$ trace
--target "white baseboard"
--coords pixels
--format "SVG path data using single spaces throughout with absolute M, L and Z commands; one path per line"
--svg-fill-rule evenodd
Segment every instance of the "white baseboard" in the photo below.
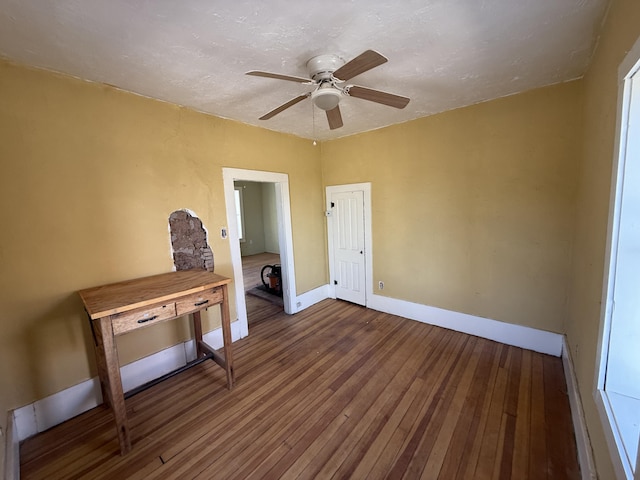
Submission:
M 64 421 L 92 408 L 102 403 L 102 398 L 99 379 L 93 378 L 89 380 L 73 386 L 58 394 L 49 396 L 37 401 L 33 405 L 33 418 L 36 424 L 36 431 L 39 432 L 46 430 Z
M 101 404 L 102 397 L 99 379 L 95 377 L 10 412 L 15 419 L 17 441 L 21 441 L 40 432 L 44 431 Z M 128 391 L 183 366 L 189 361 L 195 359 L 195 348 L 193 339 L 189 341 L 176 345 L 121 367 L 121 375 L 124 392 Z M 203 339 L 215 349 L 223 347 L 222 330 L 219 328 L 203 335 Z M 232 337 L 234 341 L 240 338 L 240 329 L 239 322 L 231 323 Z
M 370 295 L 367 307 L 383 312 L 481 337 L 551 355 L 561 356 L 563 335 L 522 326 L 511 324 L 377 295 Z M 18 439 L 20 441 L 74 417 L 102 403 L 100 387 L 98 378 L 93 378 L 13 411 Z M 124 391 L 128 391 L 149 381 L 182 366 L 195 358 L 194 342 L 192 340 L 169 348 L 122 367 L 121 372 Z M 296 297 L 296 312 L 301 311 L 321 301 L 330 297 L 331 290 L 329 285 L 324 285 Z M 216 349 L 223 346 L 222 333 L 220 328 L 206 334 L 203 339 Z M 241 338 L 239 322 L 232 322 L 232 337 L 234 341 Z
M 366 307 L 371 309 L 438 326 L 542 353 L 560 357 L 562 353 L 562 347 L 563 335 L 556 333 L 519 325 L 512 324 L 430 306 L 373 294 L 369 292 Z M 331 285 L 326 284 L 298 297 L 299 306 L 297 311 L 301 311 L 318 302 L 328 298 L 336 298 Z
M 325 299 L 330 298 L 329 291 L 329 286 L 330 285 L 326 284 L 297 296 L 295 304 L 296 313 L 301 311 Z
M 19 440 L 17 435 L 15 418 L 13 412 L 9 411 L 7 414 L 7 422 L 5 442 L 4 475 L 4 480 L 19 480 L 20 476 Z
M 23 440 L 38 433 L 35 411 L 35 403 L 16 409 L 11 412 L 13 414 L 15 422 L 17 436 L 19 441 Z M 64 394 L 61 391 L 60 394 Z
M 529 327 L 507 323 L 443 309 L 373 294 L 367 302 L 367 307 L 383 312 L 442 327 L 507 344 L 559 357 L 562 352 L 562 343 L 563 335 Z
M 571 354 L 565 336 L 563 336 L 563 343 L 562 358 L 564 370 L 574 429 L 582 480 L 597 480 L 597 473 L 594 462 L 592 449 L 584 415 L 581 398 L 579 391 Z

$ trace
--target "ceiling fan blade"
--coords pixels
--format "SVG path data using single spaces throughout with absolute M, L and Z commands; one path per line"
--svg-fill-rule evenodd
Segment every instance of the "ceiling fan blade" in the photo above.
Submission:
M 300 83 L 312 83 L 310 79 L 301 77 L 286 75 L 260 71 L 250 71 L 245 73 L 247 75 L 256 76 L 277 79 L 297 82 Z
M 347 94 L 354 97 L 393 107 L 400 109 L 406 107 L 410 100 L 409 98 L 381 91 L 359 86 L 350 86 L 345 89 Z
M 309 97 L 311 94 L 303 94 L 293 99 L 278 107 L 259 118 L 259 120 L 267 120 L 282 112 L 283 111 Z
M 326 110 L 326 114 L 330 129 L 333 130 L 342 127 L 343 123 L 341 114 L 339 106 L 337 106 L 331 110 Z
M 372 50 L 367 50 L 344 65 L 336 70 L 333 74 L 334 77 L 341 80 L 346 81 L 356 76 L 380 65 L 388 61 L 387 58 Z

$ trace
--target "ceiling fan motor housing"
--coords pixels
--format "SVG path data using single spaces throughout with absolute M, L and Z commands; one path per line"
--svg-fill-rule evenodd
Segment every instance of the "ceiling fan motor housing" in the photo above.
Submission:
M 344 60 L 335 55 L 327 54 L 325 55 L 319 55 L 312 58 L 307 62 L 307 70 L 309 75 L 314 81 L 319 82 L 323 80 L 330 80 L 334 71 L 344 65 Z
M 307 63 L 307 68 L 309 76 L 318 84 L 318 87 L 311 95 L 312 100 L 317 107 L 328 112 L 338 106 L 341 96 L 341 91 L 334 86 L 333 72 L 346 63 L 339 56 L 328 54 L 313 57 Z

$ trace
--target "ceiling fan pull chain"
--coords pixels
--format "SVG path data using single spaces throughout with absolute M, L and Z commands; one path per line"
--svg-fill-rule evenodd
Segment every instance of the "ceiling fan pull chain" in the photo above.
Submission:
M 312 102 L 310 102 L 312 113 L 312 128 L 313 144 L 314 146 L 318 143 L 316 141 L 315 122 L 315 112 L 314 103 Z

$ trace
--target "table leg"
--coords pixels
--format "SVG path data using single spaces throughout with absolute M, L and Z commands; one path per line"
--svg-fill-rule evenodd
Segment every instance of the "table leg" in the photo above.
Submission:
M 101 389 L 102 397 L 104 403 L 107 407 L 111 407 L 112 403 L 110 396 L 110 392 L 108 387 L 109 383 L 104 352 L 104 347 L 102 341 L 102 337 L 95 331 L 100 327 L 92 325 L 93 333 L 95 342 L 94 346 L 95 348 L 96 360 Z
M 223 299 L 221 306 L 221 318 L 223 337 L 224 351 L 227 380 L 229 391 L 233 388 L 235 381 L 235 375 L 233 367 L 232 340 L 230 322 L 229 304 L 227 284 L 222 285 Z
M 105 378 L 101 380 L 104 384 L 114 416 L 117 430 L 121 454 L 124 455 L 131 451 L 131 445 L 130 436 L 120 372 L 117 350 L 110 317 L 104 317 L 96 321 L 96 345 L 99 358 L 98 363 L 102 365 L 99 369 L 102 369 L 101 375 L 105 375 Z
M 201 311 L 197 311 L 192 314 L 193 316 L 194 338 L 196 349 L 196 358 L 201 358 L 204 354 L 201 344 L 202 340 L 203 340 L 201 318 Z

